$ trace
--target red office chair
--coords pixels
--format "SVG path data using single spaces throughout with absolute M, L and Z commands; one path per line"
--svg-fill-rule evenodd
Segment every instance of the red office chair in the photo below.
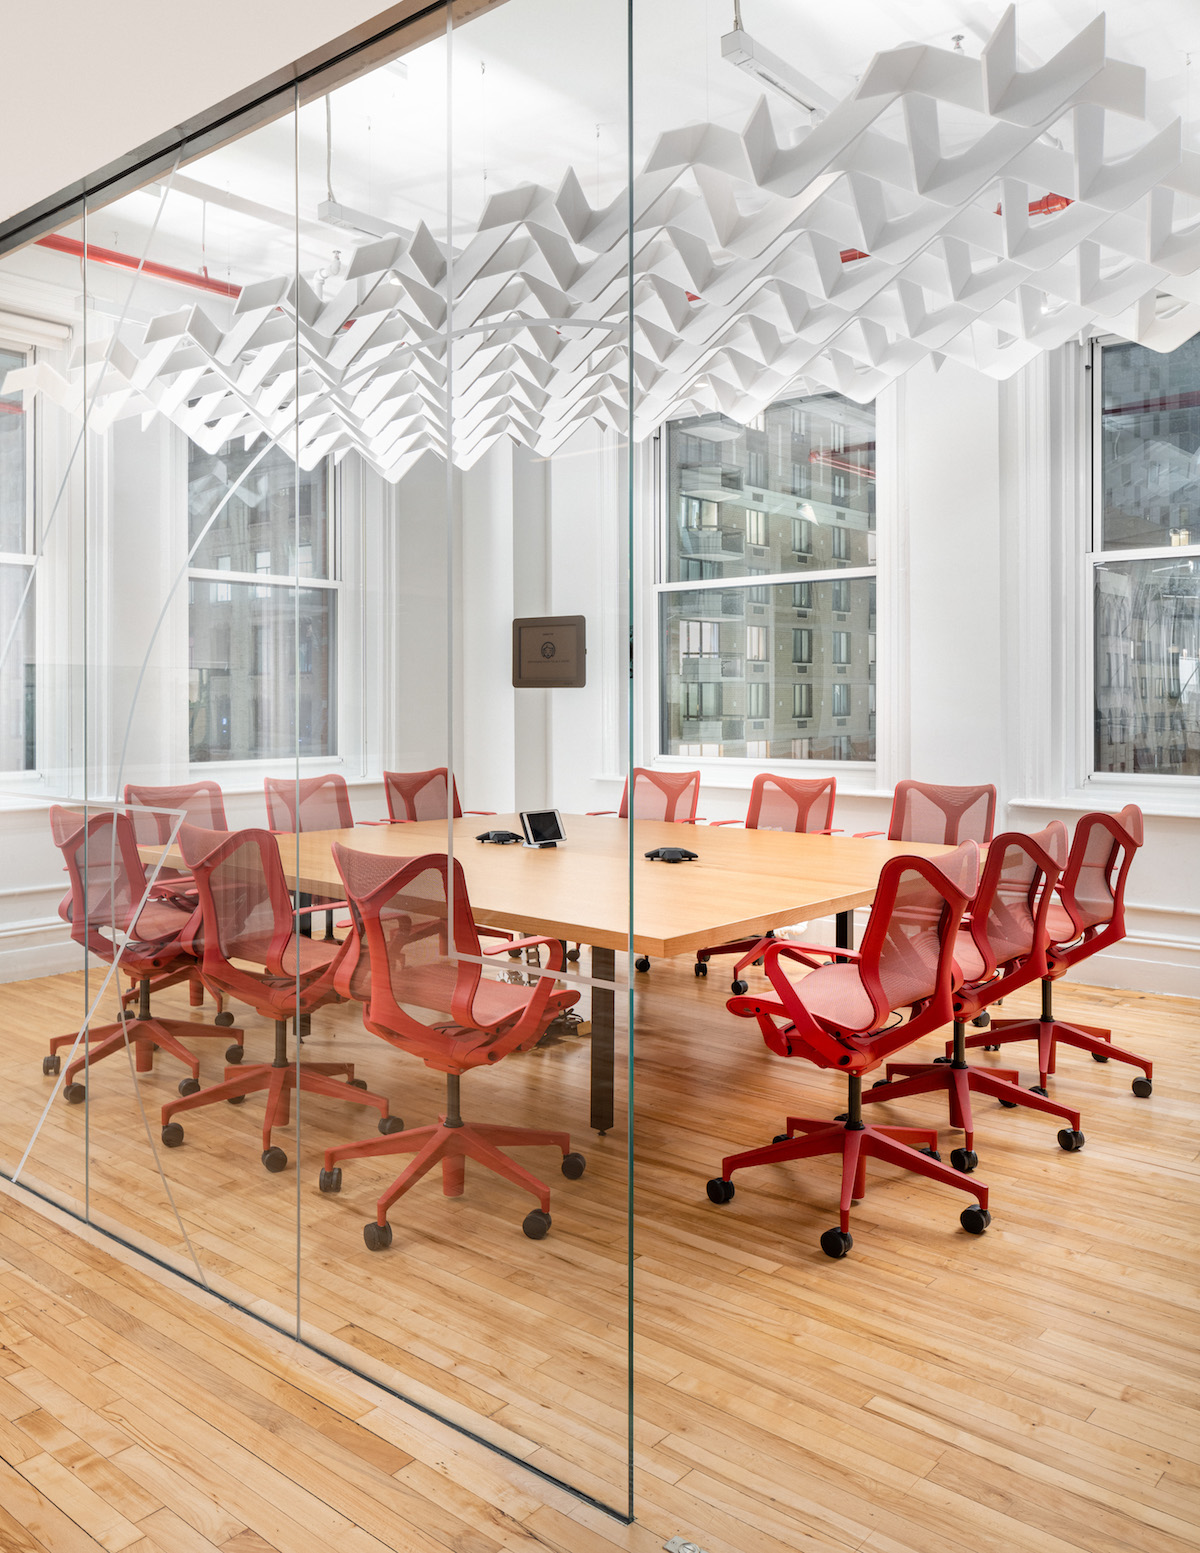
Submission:
M 327 774 L 306 779 L 264 778 L 269 828 L 277 834 L 300 831 L 323 831 L 353 828 L 354 824 L 346 781 L 340 774 Z M 297 904 L 306 911 L 311 906 L 326 908 L 325 942 L 335 943 L 333 907 L 327 898 L 315 898 L 302 893 L 297 896 Z M 305 923 L 306 937 L 311 931 L 311 924 Z
M 81 814 L 53 805 L 49 817 L 54 841 L 64 855 L 71 886 L 69 895 L 59 909 L 74 941 L 110 965 L 115 963 L 138 981 L 139 1005 L 137 1016 L 89 1030 L 86 1051 L 67 1065 L 63 1094 L 68 1104 L 80 1103 L 86 1096 L 85 1084 L 75 1082 L 76 1074 L 131 1043 L 138 1073 L 152 1070 L 154 1048 L 169 1052 L 190 1068 L 191 1076 L 178 1085 L 182 1096 L 199 1090 L 199 1061 L 182 1043 L 181 1037 L 235 1037 L 226 1054 L 232 1062 L 241 1059 L 242 1031 L 222 1030 L 189 1021 L 159 1018 L 150 1013 L 151 984 L 183 980 L 196 963 L 184 940 L 192 915 L 171 902 L 150 897 L 130 818 L 119 811 L 103 810 L 85 820 Z M 51 1039 L 49 1056 L 43 1060 L 43 1074 L 58 1074 L 62 1065 L 58 1051 L 79 1039 L 74 1033 Z M 130 935 L 118 943 L 117 934 Z
M 953 1168 L 967 1173 L 977 1167 L 971 1100 L 972 1091 L 991 1096 L 1008 1108 L 1020 1105 L 1064 1118 L 1070 1126 L 1058 1132 L 1059 1145 L 1069 1153 L 1085 1146 L 1078 1112 L 1048 1099 L 1040 1092 L 1020 1089 L 1017 1071 L 973 1068 L 966 1063 L 965 1020 L 979 1015 L 988 1005 L 1047 974 L 1048 919 L 1056 884 L 1067 859 L 1067 836 L 1062 822 L 1055 821 L 1033 837 L 1009 832 L 992 840 L 970 914 L 959 930 L 954 954 L 965 980 L 954 994 L 954 1037 L 949 1056 L 927 1063 L 887 1063 L 885 1074 L 863 1098 L 864 1104 L 945 1090 L 949 1096 L 950 1126 L 965 1131 L 964 1147 L 951 1151 Z
M 337 986 L 344 996 L 365 998 L 364 1023 L 375 1034 L 447 1076 L 446 1112 L 436 1124 L 327 1150 L 319 1182 L 321 1192 L 340 1191 L 343 1160 L 409 1153 L 416 1157 L 378 1200 L 376 1218 L 364 1227 L 367 1248 L 380 1251 L 392 1242 L 387 1210 L 439 1161 L 446 1196 L 463 1194 L 466 1159 L 474 1160 L 537 1197 L 539 1205 L 522 1224 L 529 1238 L 541 1239 L 551 1225 L 549 1188 L 508 1156 L 504 1148 L 548 1145 L 561 1149 L 563 1175 L 576 1180 L 586 1167 L 583 1155 L 571 1152 L 568 1133 L 464 1122 L 459 1111 L 461 1074 L 532 1046 L 557 1016 L 579 999 L 576 991 L 555 991 L 553 975 L 540 976 L 532 987 L 483 979 L 481 965 L 481 950 L 460 864 L 439 853 L 402 861 L 334 845 L 333 851 L 358 930 L 337 972 Z M 562 970 L 561 945 L 548 937 L 517 940 L 517 946 L 547 945 L 551 971 Z M 441 1017 L 426 1025 L 409 1012 L 415 1007 L 432 1011 Z M 362 981 L 364 945 L 369 965 L 369 986 Z
M 625 784 L 617 817 L 695 824 L 701 777 L 700 771 L 675 772 L 657 771 L 635 767 Z M 640 973 L 650 970 L 649 956 L 640 956 L 635 961 L 636 968 Z M 593 816 L 610 814 L 614 811 L 588 811 Z M 632 802 L 629 796 L 632 783 Z
M 455 780 L 451 781 L 446 766 L 427 771 L 410 773 L 384 771 L 383 776 L 390 823 L 464 817 Z M 483 815 L 495 812 L 468 810 L 469 814 Z M 452 815 L 448 810 L 452 799 Z M 389 823 L 375 821 L 367 823 Z
M 956 845 L 969 838 L 983 845 L 992 839 L 997 792 L 993 785 L 950 786 L 903 780 L 896 785 L 887 837 L 891 839 Z M 857 839 L 884 834 L 876 831 L 855 834 Z
M 936 1130 L 867 1125 L 862 1120 L 862 1077 L 895 1051 L 950 1020 L 956 973 L 954 955 L 958 926 L 978 881 L 978 847 L 970 840 L 941 858 L 897 857 L 884 864 L 860 951 L 771 943 L 765 950 L 764 965 L 778 1000 L 756 996 L 730 998 L 727 1008 L 739 1016 L 756 1018 L 768 1047 L 780 1056 L 802 1056 L 819 1066 L 847 1073 L 850 1107 L 836 1120 L 787 1117 L 786 1130 L 769 1145 L 724 1158 L 721 1177 L 707 1183 L 710 1201 L 727 1204 L 735 1194 L 731 1174 L 741 1168 L 833 1154 L 843 1156 L 840 1225 L 821 1235 L 821 1247 L 829 1257 L 843 1257 L 852 1246 L 849 1224 L 850 1205 L 864 1195 L 866 1160 L 873 1156 L 975 1195 L 978 1205 L 963 1210 L 959 1221 L 970 1233 L 982 1233 L 990 1222 L 987 1188 L 939 1161 Z M 815 953 L 830 955 L 832 961 L 793 984 L 780 961 Z M 907 1007 L 913 1011 L 907 1023 L 889 1024 L 892 1015 Z
M 1127 805 L 1117 818 L 1101 812 L 1086 814 L 1077 821 L 1068 861 L 1058 888 L 1059 901 L 1050 906 L 1048 922 L 1049 941 L 1046 973 L 1042 979 L 1042 1011 L 1039 1019 L 993 1021 L 988 1032 L 970 1038 L 965 1045 L 993 1050 L 1015 1041 L 1037 1038 L 1040 1093 L 1044 1094 L 1047 1077 L 1055 1072 L 1057 1046 L 1064 1043 L 1090 1052 L 1096 1062 L 1106 1062 L 1111 1058 L 1141 1068 L 1144 1076 L 1132 1080 L 1133 1093 L 1143 1099 L 1152 1093 L 1152 1062 L 1112 1045 L 1111 1030 L 1064 1022 L 1053 1016 L 1052 984 L 1074 966 L 1125 937 L 1124 894 L 1130 865 L 1143 840 L 1143 817 L 1137 805 Z
M 176 817 L 181 811 L 188 823 L 215 830 L 228 830 L 221 788 L 215 781 L 202 780 L 182 785 L 155 787 L 127 784 L 124 790 L 124 800 L 139 845 L 168 844 Z M 151 890 L 155 896 L 173 901 L 190 912 L 199 909 L 199 898 L 191 875 L 179 869 L 160 867 Z M 192 963 L 191 969 L 153 980 L 150 991 L 155 992 L 186 979 L 189 983 L 189 1001 L 193 1007 L 203 1006 L 203 979 L 196 965 Z M 233 1013 L 223 1012 L 223 998 L 214 992 L 218 1009 L 214 1023 L 227 1026 L 233 1023 Z M 125 1005 L 140 995 L 136 983 L 121 996 Z
M 185 825 L 180 832 L 180 846 L 194 874 L 200 895 L 203 924 L 203 970 L 212 982 L 274 1021 L 275 1047 L 272 1063 L 227 1067 L 225 1081 L 162 1107 L 162 1142 L 176 1148 L 184 1142 L 184 1128 L 172 1118 L 181 1112 L 226 1101 L 239 1104 L 250 1093 L 266 1090 L 262 1163 L 272 1173 L 286 1168 L 287 1154 L 272 1143 L 273 1128 L 288 1123 L 293 1089 L 374 1107 L 380 1111 L 379 1131 L 400 1131 L 403 1121 L 390 1116 L 386 1097 L 368 1092 L 350 1063 L 296 1063 L 287 1053 L 287 1020 L 303 1018 L 335 998 L 334 970 L 347 945 L 312 940 L 296 931 L 299 911 L 292 906 L 275 835 L 255 828 L 222 834 Z
M 763 773 L 754 779 L 744 828 L 802 833 L 830 834 L 836 793 L 836 778 L 795 779 Z M 740 979 L 742 970 L 761 957 L 766 944 L 775 938 L 774 932 L 763 936 L 698 950 L 693 971 L 697 977 L 707 976 L 709 959 L 715 955 L 735 954 L 742 956 L 734 968 L 732 990 L 737 996 L 748 991 L 748 984 Z M 715 821 L 714 825 L 731 825 L 737 821 Z

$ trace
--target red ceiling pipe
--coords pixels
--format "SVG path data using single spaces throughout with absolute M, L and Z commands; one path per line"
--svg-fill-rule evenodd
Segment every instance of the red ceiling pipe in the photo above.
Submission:
M 874 469 L 845 459 L 830 452 L 817 449 L 810 452 L 808 462 L 821 464 L 856 475 L 862 478 L 873 480 L 877 477 Z
M 206 275 L 147 260 L 140 260 L 135 256 L 56 234 L 52 234 L 36 240 L 37 245 L 78 258 L 86 257 L 89 261 L 133 270 L 154 278 L 202 290 L 233 299 L 240 297 L 242 288 L 231 283 L 211 278 Z

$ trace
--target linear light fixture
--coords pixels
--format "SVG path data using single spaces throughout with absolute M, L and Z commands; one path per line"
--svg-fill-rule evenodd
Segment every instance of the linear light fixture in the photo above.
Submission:
M 760 44 L 739 26 L 721 38 L 722 57 L 764 86 L 816 117 L 822 117 L 834 101 L 812 82 L 793 67 Z

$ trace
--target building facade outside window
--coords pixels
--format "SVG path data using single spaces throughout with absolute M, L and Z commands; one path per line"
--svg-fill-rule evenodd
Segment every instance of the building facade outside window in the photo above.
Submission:
M 771 760 L 875 760 L 875 717 L 869 691 L 875 677 L 875 408 L 829 394 L 773 403 L 748 426 L 716 413 L 668 423 L 662 433 L 665 452 L 658 553 L 663 559 L 656 583 L 660 655 L 659 754 Z M 707 683 L 721 686 L 720 712 L 689 688 Z
M 35 555 L 33 467 L 33 410 L 21 390 L 4 391 L 5 375 L 28 365 L 27 352 L 0 345 L 0 655 L 0 773 L 30 771 L 36 769 L 36 656 L 34 576 Z
M 210 454 L 190 443 L 188 473 L 189 544 L 201 539 L 189 572 L 189 757 L 192 764 L 337 755 L 337 676 L 338 586 L 333 480 L 325 461 L 312 471 L 301 470 L 283 450 L 273 447 L 257 462 L 262 442 L 245 449 L 239 441 Z M 219 506 L 221 511 L 205 534 L 205 527 Z
M 1129 342 L 1096 347 L 1098 447 L 1092 553 L 1094 722 L 1094 771 L 1170 776 L 1200 776 L 1200 338 L 1199 334 L 1171 353 L 1162 354 Z

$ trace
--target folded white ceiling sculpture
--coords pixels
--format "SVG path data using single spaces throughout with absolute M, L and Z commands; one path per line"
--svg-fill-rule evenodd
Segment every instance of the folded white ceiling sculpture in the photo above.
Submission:
M 779 397 L 834 390 L 863 402 L 927 356 L 955 358 L 999 378 L 1092 325 L 1166 351 L 1200 330 L 1200 222 L 1180 223 L 1176 196 L 1200 196 L 1200 156 L 1182 150 L 1179 121 L 1155 133 L 1145 126 L 1145 71 L 1106 57 L 1102 15 L 1043 67 L 1017 70 L 1015 16 L 1009 9 L 979 59 L 923 45 L 879 53 L 852 92 L 794 144 L 781 145 L 764 101 L 741 133 L 703 122 L 662 134 L 632 186 L 635 436 L 671 417 L 719 410 L 742 422 Z M 570 168 L 557 188 L 523 185 L 490 199 L 471 240 L 449 252 L 424 226 L 358 248 L 341 291 L 327 302 L 302 278 L 251 283 L 226 312 L 218 300 L 155 318 L 134 343 L 127 329 L 62 378 L 44 363 L 10 376 L 9 386 L 37 388 L 98 417 L 165 414 L 204 448 L 265 433 L 309 466 L 352 449 L 393 481 L 427 450 L 447 453 L 447 330 L 452 343 L 454 460 L 465 468 L 504 435 L 549 455 L 587 420 L 626 430 L 629 254 L 626 196 L 594 210 Z M 1138 150 L 1106 160 L 1104 131 L 1114 116 L 1143 123 Z

